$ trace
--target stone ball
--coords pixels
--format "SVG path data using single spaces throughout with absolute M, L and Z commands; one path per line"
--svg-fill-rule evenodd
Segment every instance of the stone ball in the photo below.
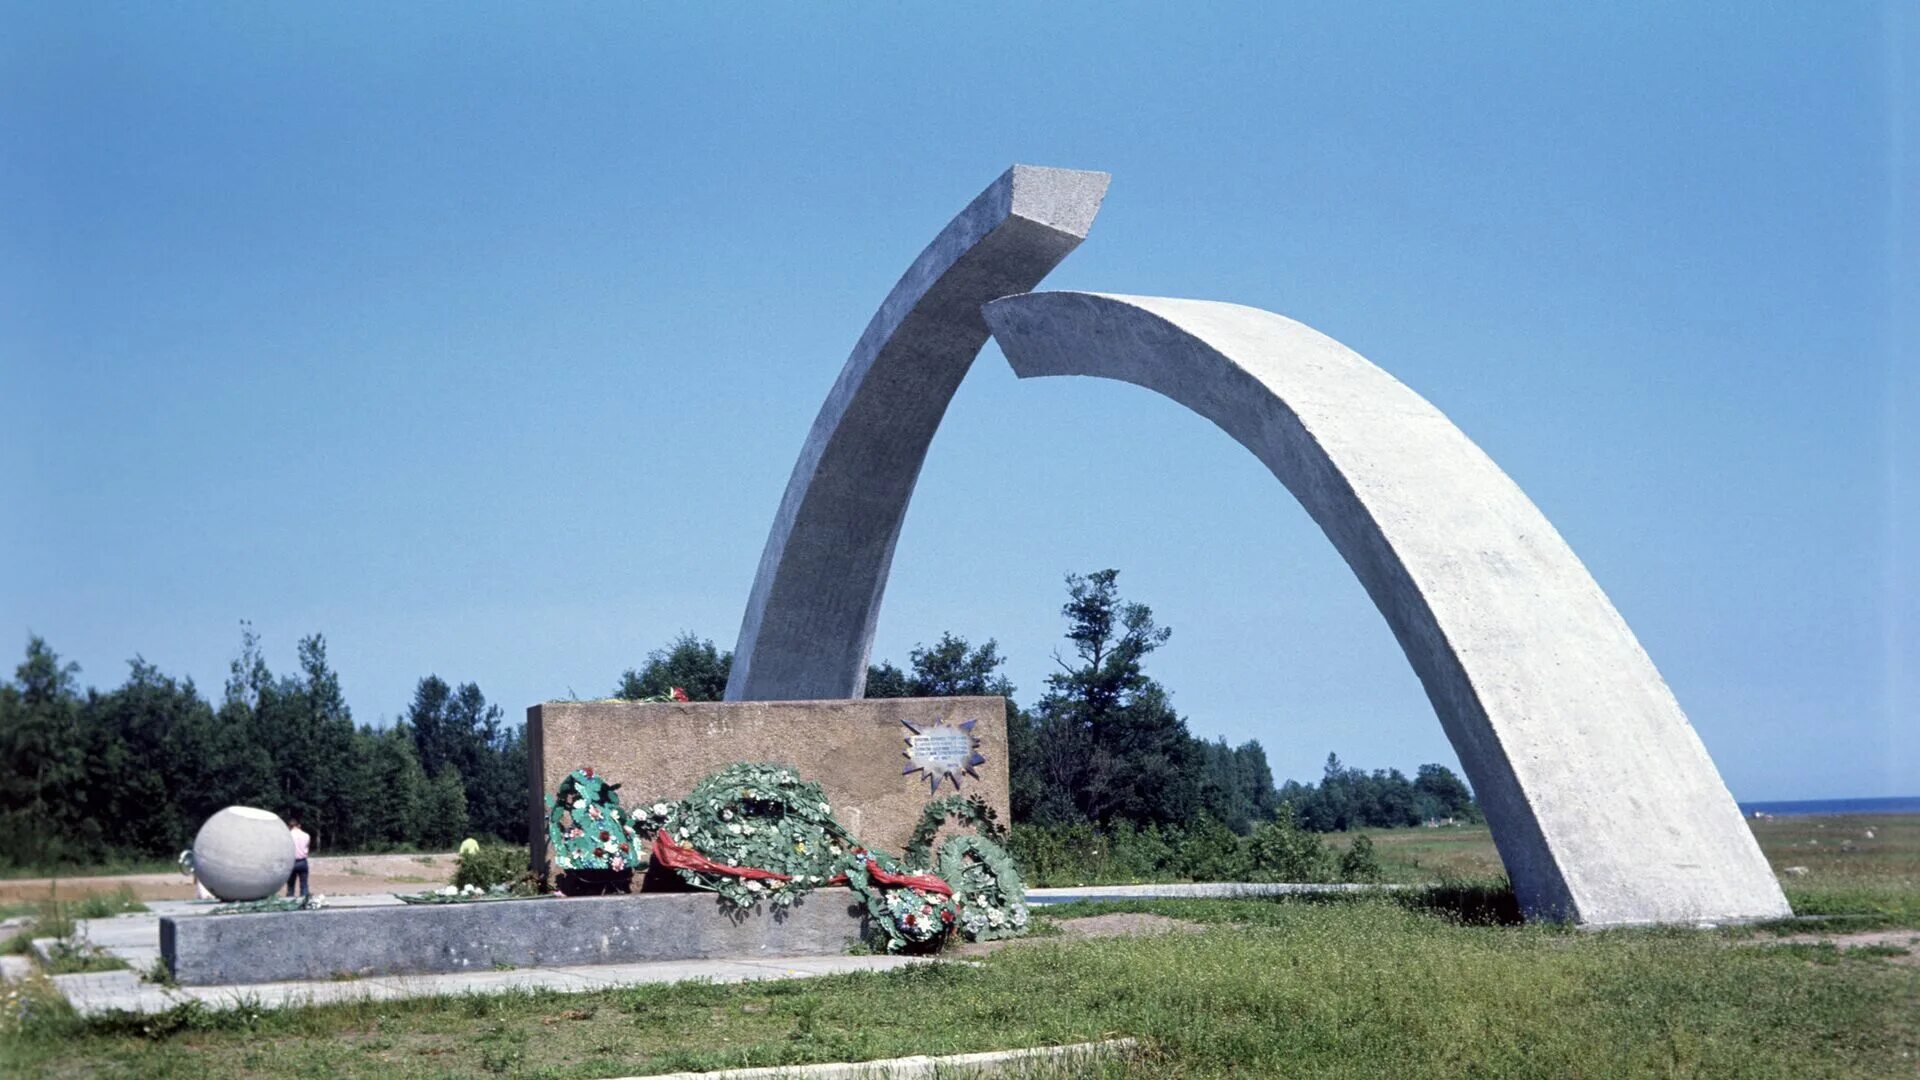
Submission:
M 294 864 L 294 846 L 288 827 L 275 813 L 250 807 L 230 806 L 209 817 L 197 834 L 192 847 L 195 872 L 201 884 L 221 900 L 232 902 L 259 900 L 274 895 L 283 888 Z

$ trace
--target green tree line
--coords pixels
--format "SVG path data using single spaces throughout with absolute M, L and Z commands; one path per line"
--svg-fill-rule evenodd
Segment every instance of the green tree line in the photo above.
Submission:
M 521 724 L 507 724 L 477 685 L 424 676 L 400 718 L 386 728 L 354 723 L 319 634 L 299 641 L 297 672 L 271 672 L 252 628 L 243 626 L 241 648 L 217 703 L 137 657 L 123 685 L 107 691 L 78 688 L 78 669 L 34 636 L 12 681 L 0 684 L 0 866 L 78 865 L 173 854 L 188 845 L 201 822 L 224 805 L 253 805 L 300 817 L 322 852 L 449 846 L 470 834 L 521 842 L 525 836 L 527 752 Z M 911 651 L 905 668 L 884 661 L 869 668 L 868 697 L 991 695 L 1007 698 L 1011 801 L 1015 823 L 1068 836 L 1081 826 L 1153 853 L 1164 838 L 1185 851 L 1207 835 L 1270 836 L 1264 825 L 1330 832 L 1478 817 L 1466 784 L 1443 765 L 1422 765 L 1412 780 L 1393 768 L 1365 774 L 1330 757 L 1320 783 L 1276 785 L 1262 745 L 1197 738 L 1144 664 L 1172 636 L 1147 606 L 1121 598 L 1114 570 L 1066 577 L 1065 648 L 1038 698 L 1021 705 L 994 639 L 977 646 L 951 632 Z M 619 678 L 614 696 L 638 700 L 681 687 L 695 701 L 723 697 L 732 655 L 685 633 Z
M 298 672 L 278 675 L 271 671 L 249 626 L 219 702 L 204 698 L 192 680 L 176 680 L 136 657 L 123 685 L 108 691 L 78 689 L 78 665 L 63 662 L 44 640 L 33 636 L 12 681 L 0 685 L 0 866 L 90 865 L 124 859 L 168 856 L 188 846 L 205 818 L 229 804 L 256 806 L 299 817 L 321 851 L 450 846 L 469 834 L 524 839 L 526 751 L 520 726 L 503 726 L 501 709 L 487 703 L 476 684 L 450 686 L 436 675 L 423 678 L 402 717 L 384 730 L 354 723 L 319 634 L 298 643 Z

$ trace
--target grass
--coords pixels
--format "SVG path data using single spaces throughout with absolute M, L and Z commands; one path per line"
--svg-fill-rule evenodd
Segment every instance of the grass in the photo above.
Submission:
M 1079 904 L 1048 909 L 1046 923 L 1117 911 L 1151 912 L 1202 924 L 1198 933 L 1100 941 L 1046 934 L 970 963 L 770 984 L 653 986 L 576 995 L 531 992 L 285 1009 L 181 1007 L 161 1016 L 79 1020 L 47 989 L 12 990 L 0 1023 L 0 1075 L 259 1077 L 601 1076 L 975 1051 L 1133 1036 L 1143 1047 L 1134 1059 L 1080 1068 L 1075 1074 L 1195 1077 L 1236 1075 L 1564 1077 L 1769 1077 L 1914 1076 L 1920 1061 L 1920 969 L 1901 945 L 1849 949 L 1773 942 L 1765 929 L 1584 931 L 1518 924 L 1504 882 L 1470 873 L 1493 856 L 1483 828 L 1373 832 L 1389 876 L 1447 878 L 1440 887 L 1386 894 Z M 1797 911 L 1830 916 L 1828 925 L 1786 924 L 1793 931 L 1920 925 L 1920 817 L 1756 822 L 1756 834 L 1777 869 L 1805 864 L 1808 873 L 1786 878 Z
M 1135 1036 L 1145 1047 L 1138 1058 L 1100 1068 L 1124 1076 L 1192 1076 L 1298 1074 L 1350 1076 L 1911 1076 L 1920 1054 L 1920 974 L 1883 956 L 1734 941 L 1721 935 L 1673 931 L 1576 932 L 1553 927 L 1466 924 L 1449 913 L 1382 896 L 1331 900 L 1186 901 L 1088 905 L 1058 915 L 1139 909 L 1207 923 L 1203 933 L 1104 941 L 1048 939 L 995 953 L 980 962 L 772 984 L 645 987 L 580 995 L 537 993 L 340 1005 L 282 1011 L 188 1007 L 160 1017 L 80 1021 L 53 1009 L 0 1042 L 0 1072 L 135 1076 L 596 1076 L 959 1052 Z
M 75 920 L 110 917 L 122 913 L 145 911 L 147 907 L 136 899 L 131 888 L 123 885 L 113 892 L 93 892 L 71 900 L 61 899 L 55 894 L 9 914 L 32 914 L 34 919 L 0 943 L 0 954 L 23 955 L 30 953 L 34 939 L 57 938 L 51 959 L 44 965 L 47 974 L 62 974 L 119 969 L 127 966 L 123 961 L 73 940 Z

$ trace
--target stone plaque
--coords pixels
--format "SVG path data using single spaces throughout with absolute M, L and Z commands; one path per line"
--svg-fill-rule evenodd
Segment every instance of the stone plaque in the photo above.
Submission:
M 825 788 L 838 819 L 862 841 L 894 855 L 902 852 L 927 802 L 955 791 L 984 798 L 1005 823 L 1009 821 L 1005 700 L 996 696 L 717 703 L 550 702 L 528 709 L 530 845 L 536 870 L 547 865 L 544 797 L 573 769 L 589 766 L 619 788 L 620 805 L 629 808 L 683 798 L 700 779 L 740 761 L 786 764 Z

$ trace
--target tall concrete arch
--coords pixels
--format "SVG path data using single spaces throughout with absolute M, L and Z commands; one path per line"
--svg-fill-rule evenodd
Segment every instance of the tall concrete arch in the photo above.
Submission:
M 997 299 L 983 312 L 994 336 L 1019 376 L 1087 375 L 1127 381 L 1172 398 L 1215 423 L 1259 458 L 1302 504 L 1357 575 L 1411 661 L 1473 785 L 1523 908 L 1532 917 L 1604 925 L 1782 917 L 1791 914 L 1784 895 L 1701 742 L 1636 637 L 1556 530 L 1504 472 L 1429 402 L 1339 342 L 1275 313 L 1224 303 L 1077 293 L 1038 293 Z
M 1085 238 L 1110 180 L 1104 173 L 1015 165 L 979 195 L 937 235 L 893 287 L 854 348 L 815 420 L 790 479 L 763 551 L 734 654 L 726 700 L 787 700 L 862 697 L 872 638 L 898 535 L 929 444 L 958 385 L 989 336 L 980 307 L 991 299 L 1031 289 Z

